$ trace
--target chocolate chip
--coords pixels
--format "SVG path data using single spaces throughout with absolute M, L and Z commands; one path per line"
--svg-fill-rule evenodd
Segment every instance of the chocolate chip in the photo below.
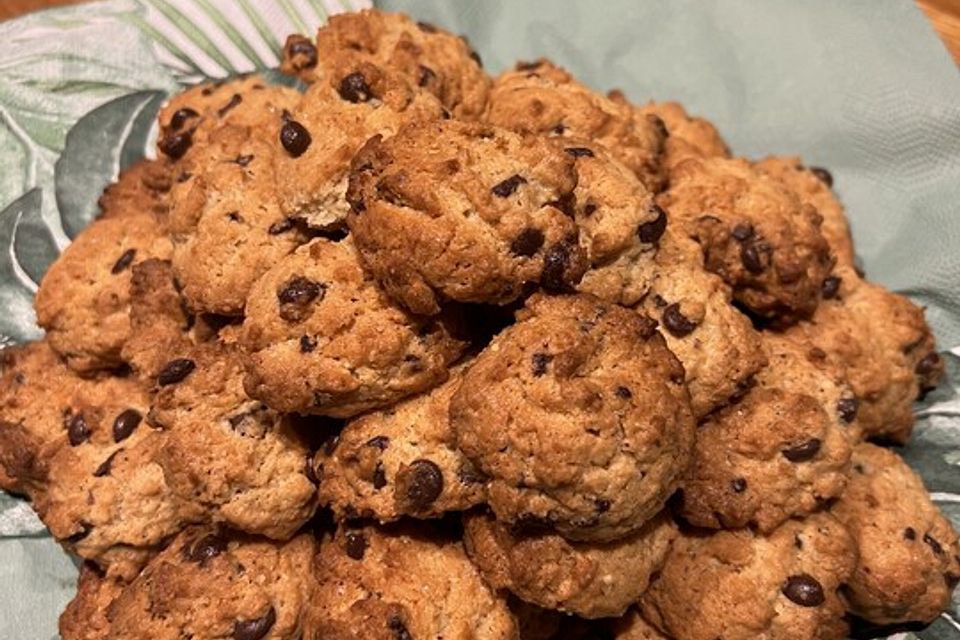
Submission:
M 491 188 L 492 193 L 498 197 L 505 198 L 513 194 L 521 184 L 527 183 L 527 180 L 518 174 L 514 174 Z
M 295 65 L 298 70 L 301 70 L 315 67 L 318 61 L 317 50 L 313 43 L 309 40 L 305 38 L 297 38 L 291 40 L 287 47 L 288 53 L 288 57 L 292 59 L 296 58 Z
M 936 555 L 943 555 L 944 551 L 939 541 L 934 538 L 928 534 L 924 534 L 923 539 L 922 537 L 923 542 L 927 544 Z
M 378 462 L 375 468 L 373 476 L 372 483 L 375 489 L 380 489 L 386 486 L 387 482 L 384 468 L 382 464 Z
M 519 71 L 532 71 L 538 69 L 542 64 L 542 60 L 532 61 L 534 62 L 524 61 L 518 61 L 515 65 L 515 69 Z
M 425 87 L 429 85 L 429 84 L 437 78 L 436 73 L 431 69 L 423 65 L 420 65 L 420 75 L 418 83 L 420 87 Z
M 644 340 L 648 340 L 657 334 L 658 322 L 648 316 L 641 314 L 637 314 L 636 321 L 638 329 L 638 335 Z
M 187 171 L 183 171 L 178 175 L 176 179 L 178 183 L 183 183 L 187 181 L 192 177 L 192 173 Z
M 297 121 L 289 120 L 282 127 L 280 133 L 280 141 L 285 150 L 294 158 L 301 156 L 309 147 L 312 141 L 312 137 L 305 127 Z
M 743 222 L 735 224 L 730 234 L 737 240 L 741 242 L 748 240 L 754 235 L 754 230 L 752 226 L 749 222 Z
M 594 157 L 594 153 L 591 149 L 584 147 L 572 147 L 564 149 L 567 154 L 575 158 L 584 157 Z
M 260 640 L 265 637 L 276 622 L 276 613 L 272 605 L 265 615 L 259 618 L 248 620 L 239 620 L 235 623 L 232 636 L 236 640 Z
M 674 303 L 667 306 L 663 311 L 661 318 L 666 329 L 674 336 L 679 338 L 688 335 L 696 329 L 697 323 L 692 321 L 682 314 L 679 303 Z
M 669 131 L 666 126 L 664 122 L 660 117 L 655 114 L 647 114 L 646 118 L 650 123 L 658 132 L 660 136 L 664 138 L 669 137 Z
M 795 446 L 784 450 L 781 453 L 791 462 L 798 463 L 808 461 L 815 457 L 821 449 L 821 439 L 814 438 Z
M 767 261 L 766 256 L 770 250 L 764 243 L 754 242 L 748 242 L 741 244 L 740 257 L 745 268 L 752 273 L 757 274 L 761 273 L 765 270 Z
M 814 578 L 806 573 L 788 577 L 781 590 L 784 595 L 790 600 L 796 604 L 805 607 L 813 607 L 818 606 L 824 603 L 825 597 L 823 589 L 820 583 Z
M 325 287 L 322 285 L 302 276 L 294 276 L 285 283 L 277 293 L 278 302 L 282 305 L 297 305 L 302 306 L 310 303 L 325 293 Z
M 430 23 L 422 21 L 416 23 L 419 28 L 423 31 L 427 33 L 437 33 L 438 31 L 437 27 L 436 27 Z
M 338 88 L 338 92 L 341 98 L 352 103 L 366 102 L 374 97 L 371 89 L 363 75 L 359 72 L 353 72 L 342 79 Z
M 859 400 L 855 397 L 851 397 L 849 398 L 841 398 L 837 403 L 837 410 L 840 417 L 845 423 L 851 423 L 856 417 L 859 406 Z
M 118 443 L 129 437 L 135 430 L 142 420 L 142 414 L 138 411 L 134 409 L 127 409 L 118 415 L 113 424 L 112 432 L 114 440 Z
M 595 506 L 597 513 L 604 513 L 608 511 L 611 507 L 611 502 L 606 499 L 595 499 Z
M 284 218 L 283 220 L 273 223 L 268 229 L 268 233 L 271 235 L 278 235 L 286 232 L 290 230 L 294 227 L 295 223 L 292 218 Z
M 731 489 L 736 493 L 743 493 L 747 487 L 747 483 L 746 479 L 742 478 L 736 478 L 731 481 Z
M 583 214 L 588 217 L 592 215 L 597 209 L 597 205 L 592 203 L 587 203 L 584 207 Z M 639 234 L 639 227 L 638 232 Z
M 540 377 L 546 373 L 548 365 L 553 359 L 552 355 L 545 353 L 534 353 L 531 359 L 532 363 L 532 374 L 536 377 Z
M 245 167 L 249 165 L 254 159 L 254 155 L 249 154 L 247 155 L 241 155 L 236 158 L 234 162 L 240 166 Z
M 390 439 L 389 437 L 381 435 L 372 438 L 365 443 L 366 446 L 373 447 L 383 451 L 387 449 L 389 445 Z
M 653 210 L 656 214 L 656 218 L 649 222 L 643 223 L 637 227 L 637 235 L 642 242 L 653 244 L 658 242 L 665 231 L 667 224 L 667 215 L 664 209 L 654 203 Z
M 831 173 L 827 169 L 820 167 L 810 167 L 810 172 L 816 176 L 819 180 L 829 187 L 833 187 L 833 178 Z
M 157 378 L 158 386 L 166 386 L 180 382 L 193 372 L 196 366 L 194 361 L 186 358 L 178 358 L 167 363 L 160 372 Z
M 320 485 L 320 480 L 314 466 L 314 462 L 312 454 L 308 453 L 305 458 L 304 474 L 313 485 Z
M 569 289 L 566 272 L 570 265 L 571 258 L 569 248 L 562 242 L 551 246 L 547 251 L 544 257 L 544 263 L 541 275 L 541 284 L 546 291 L 553 292 L 562 292 Z
M 238 211 L 234 211 L 227 214 L 228 219 L 234 222 L 240 222 L 244 220 Z
M 219 536 L 214 534 L 208 534 L 188 546 L 184 547 L 183 554 L 186 560 L 205 566 L 208 561 L 218 556 L 227 550 L 227 542 Z
M 935 371 L 939 364 L 940 360 L 940 356 L 935 352 L 931 352 L 918 362 L 915 368 L 915 372 L 920 375 L 928 375 L 934 371 Z
M 512 242 L 510 246 L 511 252 L 518 256 L 529 257 L 534 255 L 543 245 L 545 237 L 542 231 L 536 228 L 528 227 L 523 230 Z
M 136 249 L 132 248 L 126 250 L 117 260 L 111 268 L 111 274 L 116 275 L 124 271 L 132 264 L 136 254 Z
M 311 337 L 307 335 L 302 335 L 299 341 L 300 352 L 305 353 L 312 352 L 316 348 L 318 343 L 316 339 Z
M 71 418 L 67 424 L 68 440 L 71 446 L 77 446 L 88 440 L 91 434 L 91 430 L 82 413 L 78 413 Z
M 630 389 L 624 386 L 618 386 L 615 390 L 615 395 L 622 399 L 629 399 L 632 397 L 632 393 Z
M 113 462 L 117 455 L 123 451 L 123 449 L 118 449 L 111 454 L 104 462 L 100 464 L 94 472 L 94 477 L 104 477 L 110 474 Z
M 836 297 L 839 292 L 842 279 L 836 276 L 829 276 L 823 280 L 821 287 L 821 291 L 823 299 L 832 299 Z
M 480 56 L 476 51 L 471 49 L 469 55 L 471 59 L 475 61 L 478 66 L 482 68 L 483 64 L 482 60 Z
M 439 467 L 430 460 L 419 459 L 412 462 L 398 474 L 397 480 L 398 492 L 404 497 L 404 501 L 414 510 L 423 510 L 427 508 L 441 495 L 444 485 L 443 475 Z
M 228 102 L 222 107 L 217 112 L 219 117 L 223 117 L 242 102 L 242 96 L 239 94 L 234 94 Z
M 363 533 L 358 531 L 350 531 L 345 534 L 345 551 L 347 556 L 354 560 L 362 560 L 365 554 L 367 547 L 367 541 Z
M 159 142 L 158 145 L 159 150 L 173 160 L 177 160 L 183 157 L 192 145 L 192 132 L 188 131 L 166 134 Z
M 188 107 L 178 109 L 173 115 L 169 123 L 169 127 L 174 131 L 178 131 L 182 129 L 187 120 L 199 116 L 198 112 Z
M 916 538 L 916 531 L 912 527 L 908 527 L 904 529 L 903 534 L 904 539 L 911 541 L 914 541 Z
M 563 135 L 567 129 L 567 128 L 563 123 L 559 123 L 553 127 L 552 132 L 557 135 Z
M 575 217 L 576 209 L 576 195 L 572 192 L 564 194 L 561 197 L 554 201 L 547 203 L 547 206 L 552 206 L 571 218 Z

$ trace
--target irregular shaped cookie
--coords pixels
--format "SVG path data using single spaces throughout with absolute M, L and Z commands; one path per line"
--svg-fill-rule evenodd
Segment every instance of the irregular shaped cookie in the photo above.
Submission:
M 697 158 L 730 157 L 729 148 L 714 125 L 706 119 L 689 115 L 682 105 L 676 102 L 655 102 L 651 101 L 637 108 L 639 112 L 648 116 L 656 116 L 665 126 L 668 133 L 664 146 L 663 163 L 670 171 L 684 160 L 693 157 Z
M 320 483 L 320 501 L 332 509 L 338 519 L 360 516 L 388 523 L 404 516 L 423 518 L 437 517 L 448 511 L 462 511 L 483 502 L 486 496 L 485 477 L 452 445 L 453 433 L 449 419 L 449 401 L 459 385 L 462 367 L 447 382 L 431 391 L 403 401 L 389 408 L 366 414 L 349 423 L 341 432 L 333 445 L 318 451 L 314 461 Z
M 489 503 L 498 518 L 508 523 L 538 522 L 551 526 L 569 540 L 611 541 L 637 530 L 663 507 L 689 462 L 694 428 L 681 366 L 666 347 L 650 318 L 584 295 L 549 297 L 537 294 L 518 315 L 518 322 L 497 336 L 468 369 L 451 403 L 451 421 L 456 431 L 458 448 L 491 478 Z
M 612 100 L 578 82 L 570 73 L 544 59 L 529 63 L 519 63 L 515 69 L 504 73 L 494 81 L 484 119 L 498 126 L 526 133 L 587 139 L 605 147 L 626 166 L 652 191 L 658 191 L 663 187 L 665 177 L 662 158 L 667 132 L 659 118 L 635 110 L 625 102 Z
M 107 618 L 107 608 L 122 592 L 126 582 L 115 577 L 107 577 L 93 563 L 84 563 L 80 569 L 76 594 L 59 617 L 59 629 L 61 640 L 107 640 L 110 624 Z
M 823 219 L 821 231 L 827 241 L 838 264 L 853 268 L 855 261 L 855 254 L 850 226 L 843 207 L 832 190 L 833 178 L 829 171 L 820 167 L 805 167 L 799 157 L 782 157 L 772 156 L 759 161 L 754 165 L 757 170 L 778 179 L 797 194 L 801 201 L 814 207 Z
M 642 302 L 643 311 L 659 322 L 660 330 L 669 348 L 683 365 L 694 416 L 699 419 L 749 388 L 751 379 L 766 363 L 760 336 L 747 317 L 733 306 L 731 289 L 720 278 L 704 269 L 699 247 L 672 224 L 668 224 L 659 246 L 649 295 Z
M 509 526 L 496 521 L 492 514 L 481 512 L 465 515 L 465 545 L 470 556 L 490 586 L 499 590 L 506 589 L 522 599 L 548 609 L 555 609 L 587 618 L 613 617 L 621 615 L 648 587 L 652 576 L 661 567 L 671 543 L 677 534 L 676 526 L 668 515 L 662 513 L 645 524 L 642 528 L 626 537 L 604 544 L 568 542 L 555 533 L 511 531 Z
M 42 521 L 67 549 L 85 559 L 93 560 L 110 574 L 132 578 L 147 559 L 188 522 L 197 521 L 203 513 L 177 499 L 168 486 L 161 467 L 154 461 L 162 436 L 143 421 L 150 401 L 145 384 L 132 377 L 81 378 L 60 362 L 44 342 L 22 348 L 4 379 L 5 385 L 12 381 L 12 388 L 5 388 L 0 406 L 0 463 L 14 483 L 14 489 L 27 495 Z
M 309 461 L 311 450 L 303 435 L 296 429 L 293 418 L 285 418 L 245 394 L 243 387 L 244 369 L 239 348 L 213 343 L 192 350 L 173 360 L 160 375 L 160 387 L 150 410 L 151 425 L 164 429 L 165 439 L 157 459 L 163 468 L 170 488 L 180 499 L 201 505 L 209 521 L 228 526 L 232 529 L 277 539 L 288 539 L 310 519 L 316 508 L 316 486 L 310 476 Z M 189 369 L 181 381 L 170 381 L 172 374 Z
M 851 449 L 844 431 L 817 400 L 809 395 L 786 392 L 779 389 L 754 388 L 740 401 L 711 415 L 698 429 L 692 462 L 683 485 L 683 498 L 680 513 L 690 524 L 711 528 L 736 528 L 750 525 L 768 533 L 790 517 L 807 515 L 829 500 L 839 495 L 846 484 Z
M 390 140 L 371 139 L 354 159 L 348 195 L 352 210 L 347 221 L 365 264 L 392 297 L 417 314 L 436 314 L 444 300 L 506 304 L 518 298 L 528 283 L 539 283 L 548 290 L 566 290 L 578 284 L 586 266 L 571 208 L 576 180 L 572 157 L 540 138 L 515 134 L 489 125 L 444 121 L 408 126 Z
M 873 623 L 890 624 L 909 622 L 931 622 L 950 604 L 953 591 L 960 579 L 960 549 L 957 532 L 932 502 L 919 476 L 894 452 L 863 442 L 853 451 L 854 470 L 847 489 L 830 511 L 849 528 L 859 549 L 859 562 L 844 591 L 851 612 Z
M 686 531 L 674 542 L 660 575 L 640 601 L 643 616 L 665 634 L 677 640 L 751 640 L 758 638 L 773 640 L 841 640 L 846 637 L 847 625 L 843 618 L 844 604 L 838 595 L 839 588 L 850 577 L 856 563 L 856 546 L 844 527 L 830 515 L 818 512 L 801 521 L 791 519 L 766 536 L 747 529 L 709 533 Z
M 361 640 L 394 640 L 400 638 L 474 638 L 478 640 L 518 639 L 516 625 L 505 601 L 489 589 L 468 559 L 460 541 L 428 523 L 408 524 L 380 528 L 371 526 L 356 528 L 341 526 L 333 540 L 321 544 L 316 564 L 319 582 L 304 622 L 304 638 L 357 638 Z
M 169 162 L 162 160 L 142 160 L 121 172 L 116 182 L 108 186 L 98 200 L 100 218 L 119 217 L 135 214 L 150 213 L 162 220 L 169 210 L 169 193 L 173 184 L 172 168 Z
M 247 393 L 279 411 L 346 417 L 393 403 L 406 396 L 429 389 L 447 379 L 447 366 L 459 356 L 465 344 L 455 338 L 450 318 L 446 315 L 433 319 L 414 318 L 392 303 L 361 267 L 350 238 L 337 243 L 319 238 L 280 262 L 256 284 L 249 297 L 243 329 L 243 343 L 250 356 L 246 384 Z
M 490 81 L 485 74 L 479 57 L 466 40 L 425 22 L 415 22 L 405 15 L 372 10 L 332 15 L 327 24 L 319 29 L 315 44 L 303 36 L 290 35 L 284 47 L 281 71 L 296 76 L 309 83 L 339 81 L 365 64 L 383 66 L 403 76 L 410 85 L 418 86 L 435 95 L 452 114 L 461 119 L 474 119 L 483 111 L 489 89 Z
M 115 598 L 107 610 L 109 640 L 131 640 L 145 638 L 164 640 L 231 638 L 238 640 L 296 640 L 301 638 L 301 616 L 314 586 L 312 566 L 317 544 L 311 534 L 300 535 L 285 543 L 232 535 L 205 527 L 194 527 L 186 530 L 175 539 L 166 550 L 149 563 L 142 573 Z
M 733 289 L 734 298 L 759 318 L 785 325 L 812 314 L 819 302 L 821 285 L 833 266 L 829 246 L 820 232 L 821 217 L 811 205 L 803 203 L 794 192 L 778 181 L 753 170 L 745 160 L 711 159 L 689 159 L 677 166 L 671 175 L 671 187 L 657 201 L 670 214 L 670 221 L 700 244 L 706 268 L 722 277 Z
M 346 198 L 350 161 L 363 144 L 375 136 L 389 137 L 397 133 L 403 125 L 414 122 L 438 120 L 444 115 L 444 108 L 434 95 L 410 83 L 389 68 L 364 63 L 356 68 L 344 71 L 310 87 L 299 104 L 284 118 L 277 141 L 282 152 L 277 159 L 277 185 L 284 214 L 321 230 L 341 228 L 350 208 Z
M 96 220 L 84 230 L 50 267 L 44 276 L 35 301 L 38 323 L 46 330 L 48 343 L 65 358 L 70 367 L 82 373 L 122 365 L 120 351 L 131 333 L 129 313 L 131 266 L 150 258 L 169 259 L 172 247 L 157 219 L 150 213 L 131 213 Z

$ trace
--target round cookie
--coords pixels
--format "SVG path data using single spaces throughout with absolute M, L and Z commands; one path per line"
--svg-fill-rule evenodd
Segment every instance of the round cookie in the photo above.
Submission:
M 815 398 L 804 394 L 786 392 L 778 389 L 753 388 L 740 401 L 711 415 L 699 426 L 691 465 L 683 484 L 683 498 L 679 513 L 692 525 L 711 528 L 736 528 L 750 525 L 762 532 L 769 532 L 791 517 L 808 515 L 824 503 L 840 494 L 846 483 L 851 450 L 844 431 Z
M 859 562 L 844 591 L 851 612 L 873 623 L 892 624 L 911 622 L 931 623 L 950 603 L 952 594 L 960 578 L 960 549 L 957 532 L 933 503 L 919 476 L 894 452 L 863 442 L 853 450 L 853 471 L 847 489 L 830 510 L 850 531 L 859 549 Z
M 730 157 L 729 148 L 714 125 L 705 119 L 688 114 L 681 104 L 674 102 L 650 102 L 636 108 L 639 113 L 659 118 L 665 126 L 668 133 L 664 146 L 663 163 L 669 171 L 688 158 L 710 158 L 717 157 L 726 158 Z
M 452 445 L 453 434 L 449 419 L 450 398 L 459 386 L 461 371 L 454 371 L 449 381 L 431 391 L 400 402 L 395 406 L 366 414 L 348 423 L 331 445 L 318 451 L 313 461 L 320 484 L 320 502 L 332 509 L 338 520 L 358 516 L 388 522 L 407 516 L 418 518 L 438 517 L 448 511 L 462 511 L 484 502 L 486 495 L 485 477 Z
M 357 638 L 361 640 L 394 640 L 402 638 L 473 638 L 477 640 L 519 640 L 516 624 L 505 601 L 490 589 L 470 562 L 459 540 L 428 524 L 407 523 L 380 528 L 372 526 L 340 528 L 332 540 L 322 543 L 316 563 L 318 584 L 305 617 L 303 639 L 308 640 Z
M 760 336 L 747 317 L 733 306 L 731 288 L 719 277 L 704 269 L 699 247 L 669 222 L 660 241 L 649 294 L 643 299 L 641 307 L 645 313 L 659 322 L 660 331 L 671 351 L 683 365 L 694 417 L 699 419 L 749 388 L 752 378 L 766 363 Z
M 318 238 L 281 261 L 255 284 L 247 303 L 242 342 L 249 356 L 246 392 L 277 411 L 345 417 L 394 403 L 406 396 L 429 389 L 447 379 L 447 368 L 460 354 L 465 345 L 454 337 L 449 313 L 432 319 L 414 318 L 392 303 L 361 267 L 350 237 L 338 243 Z
M 365 264 L 392 297 L 416 314 L 436 314 L 444 300 L 505 304 L 517 299 L 529 283 L 539 283 L 548 290 L 567 290 L 578 283 L 586 267 L 575 221 L 571 219 L 576 178 L 572 157 L 539 138 L 519 135 L 487 125 L 442 121 L 409 126 L 389 140 L 372 139 L 354 159 L 348 195 L 352 210 L 347 220 Z
M 171 490 L 183 501 L 196 503 L 204 509 L 208 520 L 236 530 L 282 540 L 289 539 L 312 517 L 317 505 L 315 481 L 310 476 L 309 461 L 311 451 L 303 435 L 296 430 L 293 418 L 285 418 L 245 394 L 243 386 L 244 369 L 239 348 L 213 343 L 182 354 L 171 360 L 180 370 L 191 369 L 182 380 L 166 384 L 175 365 L 168 365 L 159 378 L 161 385 L 153 401 L 149 417 L 151 425 L 164 431 L 164 443 L 157 457 Z
M 451 402 L 451 417 L 460 450 L 490 477 L 489 503 L 498 518 L 508 523 L 541 523 L 552 527 L 569 540 L 611 541 L 637 530 L 663 507 L 689 462 L 694 428 L 681 366 L 666 347 L 649 318 L 585 295 L 550 297 L 539 295 L 532 297 L 514 325 L 502 332 L 472 363 Z
M 818 512 L 801 521 L 789 520 L 768 535 L 757 534 L 748 529 L 709 533 L 686 531 L 674 542 L 660 575 L 640 600 L 643 617 L 664 633 L 677 640 L 752 640 L 756 638 L 771 640 L 841 640 L 846 637 L 845 606 L 837 592 L 850 576 L 856 563 L 856 546 L 844 527 L 830 515 Z
M 385 67 L 400 75 L 412 86 L 418 86 L 436 96 L 446 109 L 459 119 L 475 119 L 483 110 L 489 90 L 490 80 L 483 71 L 480 58 L 466 40 L 425 22 L 415 22 L 405 15 L 372 10 L 332 15 L 327 24 L 318 30 L 315 45 L 303 36 L 291 35 L 284 46 L 281 70 L 309 83 L 338 81 L 366 64 Z
M 670 222 L 699 243 L 706 268 L 722 277 L 733 289 L 734 299 L 762 320 L 787 325 L 812 314 L 818 304 L 821 286 L 833 266 L 829 245 L 820 232 L 821 217 L 812 206 L 803 203 L 794 193 L 779 182 L 752 169 L 746 161 L 721 158 L 688 159 L 672 171 L 670 189 L 658 198 L 658 203 L 668 211 Z
M 317 544 L 311 535 L 300 535 L 285 543 L 281 543 L 232 535 L 205 527 L 194 527 L 184 531 L 158 556 L 149 563 L 142 573 L 117 596 L 107 609 L 110 640 L 130 640 L 148 638 L 155 640 L 180 640 L 184 638 L 232 638 L 236 640 L 298 640 L 301 636 L 301 614 L 308 604 L 314 584 L 311 568 Z
M 853 268 L 855 263 L 855 254 L 850 226 L 843 207 L 832 190 L 833 178 L 828 170 L 818 167 L 805 167 L 799 157 L 782 157 L 772 156 L 755 163 L 755 168 L 765 174 L 778 179 L 797 194 L 801 201 L 814 207 L 823 219 L 821 230 L 830 247 L 838 265 Z
M 529 63 L 519 63 L 515 69 L 505 72 L 494 81 L 484 119 L 494 125 L 526 133 L 590 140 L 606 148 L 627 167 L 652 191 L 660 191 L 665 179 L 662 157 L 667 133 L 659 119 L 640 112 L 621 101 L 614 101 L 586 87 L 565 70 L 544 59 Z
M 548 609 L 554 609 L 588 618 L 612 617 L 621 615 L 647 588 L 654 573 L 660 569 L 672 541 L 678 535 L 676 526 L 667 514 L 662 513 L 628 536 L 609 543 L 571 543 L 554 533 L 540 531 L 522 532 L 495 520 L 492 514 L 481 512 L 466 515 L 464 540 L 468 553 L 489 585 L 498 590 L 508 590 L 521 599 Z
M 81 232 L 72 243 L 50 267 L 44 276 L 35 300 L 38 324 L 44 328 L 50 345 L 65 358 L 70 367 L 80 372 L 119 367 L 122 363 L 120 352 L 131 331 L 129 314 L 131 266 L 150 258 L 169 259 L 171 252 L 171 245 L 156 217 L 149 213 L 129 213 L 124 215 L 110 216 L 95 221 Z

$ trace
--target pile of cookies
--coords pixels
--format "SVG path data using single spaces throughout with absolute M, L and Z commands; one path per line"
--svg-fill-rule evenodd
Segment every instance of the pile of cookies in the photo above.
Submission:
M 101 197 L 102 213 L 49 270 L 35 300 L 45 340 L 2 351 L 0 394 L 0 487 L 27 496 L 56 539 L 84 561 L 76 597 L 60 619 L 63 639 L 506 639 L 589 638 L 705 640 L 844 639 L 852 625 L 929 622 L 946 607 L 960 575 L 957 536 L 915 475 L 889 447 L 910 437 L 913 400 L 937 384 L 944 370 L 920 308 L 862 277 L 830 173 L 790 157 L 735 159 L 713 125 L 673 103 L 632 104 L 622 93 L 597 94 L 548 60 L 523 63 L 491 80 L 466 40 L 400 15 L 368 12 L 334 17 L 313 40 L 295 35 L 285 43 L 283 71 L 303 82 L 302 92 L 252 76 L 198 86 L 172 98 L 160 115 L 159 155 L 126 171 Z

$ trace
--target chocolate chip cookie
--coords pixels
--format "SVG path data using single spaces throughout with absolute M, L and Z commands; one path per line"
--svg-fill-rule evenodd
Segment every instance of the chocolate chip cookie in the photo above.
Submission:
M 689 462 L 694 427 L 680 363 L 669 353 L 652 320 L 635 312 L 583 295 L 550 297 L 537 294 L 518 315 L 518 322 L 498 335 L 467 369 L 462 384 L 452 398 L 450 411 L 459 449 L 490 477 L 489 503 L 498 518 L 508 523 L 538 523 L 555 528 L 563 537 L 576 540 L 611 541 L 637 530 L 662 508 Z
M 454 336 L 454 324 L 449 314 L 427 319 L 411 316 L 391 302 L 362 268 L 350 237 L 340 242 L 318 239 L 285 258 L 259 280 L 249 296 L 243 328 L 243 344 L 249 355 L 248 372 L 245 385 L 249 394 L 277 411 L 347 417 L 396 402 L 406 396 L 426 390 L 446 380 L 449 366 L 460 354 L 465 344 Z
M 659 570 L 677 530 L 670 516 L 662 513 L 628 536 L 609 543 L 584 543 L 568 542 L 555 533 L 534 530 L 527 532 L 496 521 L 491 513 L 479 512 L 465 515 L 465 542 L 468 553 L 488 584 L 499 590 L 506 589 L 522 599 L 545 608 L 558 610 L 588 618 L 620 616 L 648 587 L 652 574 Z
M 316 564 L 319 583 L 304 621 L 304 638 L 319 640 L 323 638 L 375 640 L 395 640 L 401 638 L 475 638 L 479 640 L 518 640 L 516 624 L 504 600 L 490 589 L 470 562 L 460 541 L 429 524 L 406 523 L 382 527 L 342 525 L 332 540 L 321 544 Z
M 665 176 L 662 158 L 667 132 L 659 118 L 635 110 L 628 104 L 610 99 L 586 87 L 565 70 L 544 59 L 529 63 L 519 63 L 515 69 L 504 73 L 496 79 L 491 90 L 485 120 L 498 126 L 528 133 L 590 140 L 606 148 L 625 165 L 652 191 L 659 191 L 664 184 Z
M 337 80 L 348 91 L 360 85 L 356 79 L 343 80 L 366 64 L 385 67 L 400 75 L 412 86 L 420 87 L 436 96 L 450 113 L 460 119 L 474 119 L 482 112 L 487 99 L 490 82 L 483 70 L 480 58 L 465 39 L 425 22 L 415 22 L 405 15 L 369 10 L 331 16 L 327 24 L 319 29 L 314 43 L 302 36 L 290 36 L 284 47 L 281 70 L 310 83 Z
M 844 431 L 816 399 L 808 395 L 788 392 L 778 389 L 754 388 L 740 401 L 711 415 L 698 429 L 692 462 L 683 485 L 682 516 L 693 525 L 712 528 L 735 528 L 751 525 L 763 532 L 769 532 L 791 517 L 807 515 L 829 500 L 840 494 L 846 483 L 851 449 Z
M 352 210 L 347 221 L 366 266 L 392 297 L 416 314 L 437 314 L 444 300 L 505 304 L 518 299 L 527 284 L 536 283 L 551 291 L 568 290 L 578 283 L 586 267 L 573 214 L 576 180 L 572 157 L 539 137 L 516 134 L 490 125 L 443 121 L 408 126 L 390 140 L 371 139 L 354 159 L 348 195 Z
M 873 623 L 932 622 L 950 603 L 952 594 L 960 578 L 960 549 L 957 532 L 931 500 L 919 476 L 894 452 L 864 442 L 854 449 L 853 470 L 848 487 L 831 510 L 849 529 L 859 549 L 859 562 L 843 593 L 853 613 Z
M 797 195 L 778 181 L 752 169 L 747 161 L 713 158 L 709 159 L 690 159 L 678 165 L 671 174 L 671 187 L 657 201 L 667 211 L 671 222 L 697 241 L 702 249 L 706 268 L 722 277 L 733 289 L 734 298 L 752 313 L 765 321 L 788 325 L 813 313 L 820 298 L 821 285 L 834 265 L 829 246 L 820 231 L 821 217 L 811 205 L 803 203 Z
M 856 545 L 844 527 L 830 515 L 819 512 L 801 521 L 791 519 L 769 534 L 763 535 L 747 529 L 709 533 L 695 531 L 683 532 L 673 544 L 659 577 L 640 600 L 643 616 L 665 634 L 677 640 L 746 640 L 760 637 L 772 640 L 841 640 L 846 637 L 847 625 L 843 618 L 845 606 L 837 592 L 851 575 L 856 563 Z
M 81 566 L 77 584 L 77 591 L 72 601 L 68 603 L 59 620 L 59 632 L 62 640 L 107 640 L 110 623 L 107 617 L 107 608 L 120 594 L 127 583 L 119 578 L 105 576 L 96 565 L 88 562 Z
M 669 171 L 688 158 L 730 158 L 729 148 L 714 125 L 706 119 L 688 114 L 682 105 L 676 102 L 656 102 L 652 101 L 636 108 L 640 113 L 658 118 L 665 126 L 668 135 L 664 144 L 663 163 Z

